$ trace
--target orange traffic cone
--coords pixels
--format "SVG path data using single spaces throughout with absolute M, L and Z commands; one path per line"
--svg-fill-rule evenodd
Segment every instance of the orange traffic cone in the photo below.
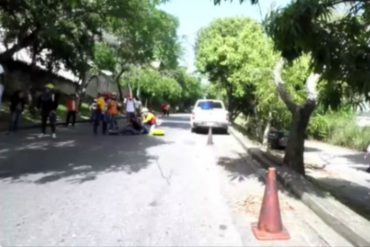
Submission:
M 276 168 L 269 168 L 268 170 L 266 184 L 263 201 L 259 217 L 259 220 L 257 224 L 256 223 L 252 224 L 252 229 L 255 236 L 258 240 L 286 240 L 290 238 L 289 234 L 283 226 L 282 223 L 278 195 L 276 177 Z

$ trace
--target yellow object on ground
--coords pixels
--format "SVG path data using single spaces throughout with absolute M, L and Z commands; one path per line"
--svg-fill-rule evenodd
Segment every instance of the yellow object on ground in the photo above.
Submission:
M 160 129 L 155 129 L 151 131 L 150 134 L 156 136 L 164 136 L 165 135 L 165 131 Z

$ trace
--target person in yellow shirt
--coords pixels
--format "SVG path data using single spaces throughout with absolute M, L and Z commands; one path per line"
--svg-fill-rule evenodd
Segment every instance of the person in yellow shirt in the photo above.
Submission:
M 99 125 L 102 124 L 102 133 L 105 134 L 106 134 L 107 130 L 107 122 L 106 115 L 107 107 L 105 98 L 100 92 L 97 97 L 97 104 L 96 102 L 97 107 L 96 108 L 95 119 L 93 127 L 94 134 L 97 134 Z
M 118 128 L 117 118 L 119 113 L 118 108 L 119 108 L 117 100 L 117 94 L 114 92 L 113 91 L 111 99 L 109 99 L 107 109 L 108 107 L 108 116 L 109 128 L 110 130 L 115 129 L 117 130 Z
M 143 111 L 144 119 L 143 123 L 146 128 L 148 131 L 149 132 L 153 130 L 156 126 L 157 122 L 157 118 L 156 117 L 152 112 L 147 109 L 144 108 Z

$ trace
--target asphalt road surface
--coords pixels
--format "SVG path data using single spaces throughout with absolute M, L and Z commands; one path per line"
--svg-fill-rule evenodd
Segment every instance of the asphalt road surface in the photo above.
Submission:
M 165 137 L 142 136 L 94 136 L 90 125 L 82 124 L 72 128 L 59 128 L 56 140 L 46 137 L 38 138 L 38 130 L 22 131 L 13 135 L 0 137 L 0 246 L 154 246 L 266 246 L 270 245 L 281 246 L 351 246 L 329 228 L 308 209 L 288 194 L 281 193 L 281 203 L 283 220 L 291 235 L 291 241 L 263 242 L 255 240 L 249 225 L 258 219 L 259 209 L 263 194 L 263 171 L 246 156 L 245 152 L 231 135 L 214 134 L 214 146 L 207 146 L 207 135 L 190 133 L 189 115 L 176 115 L 164 120 L 162 127 L 166 132 Z

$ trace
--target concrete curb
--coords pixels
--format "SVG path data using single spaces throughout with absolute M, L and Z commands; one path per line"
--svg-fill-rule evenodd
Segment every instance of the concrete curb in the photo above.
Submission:
M 339 202 L 330 195 L 330 193 L 323 193 L 320 189 L 310 182 L 304 177 L 284 167 L 280 166 L 283 160 L 261 150 L 261 147 L 249 147 L 245 144 L 247 138 L 238 131 L 233 128 L 230 128 L 230 132 L 234 137 L 251 156 L 251 157 L 259 162 L 265 168 L 272 166 L 276 167 L 277 171 L 278 180 L 313 211 L 327 224 L 340 234 L 355 246 L 370 246 L 370 236 L 368 230 L 370 227 L 370 222 L 360 216 L 344 205 Z

